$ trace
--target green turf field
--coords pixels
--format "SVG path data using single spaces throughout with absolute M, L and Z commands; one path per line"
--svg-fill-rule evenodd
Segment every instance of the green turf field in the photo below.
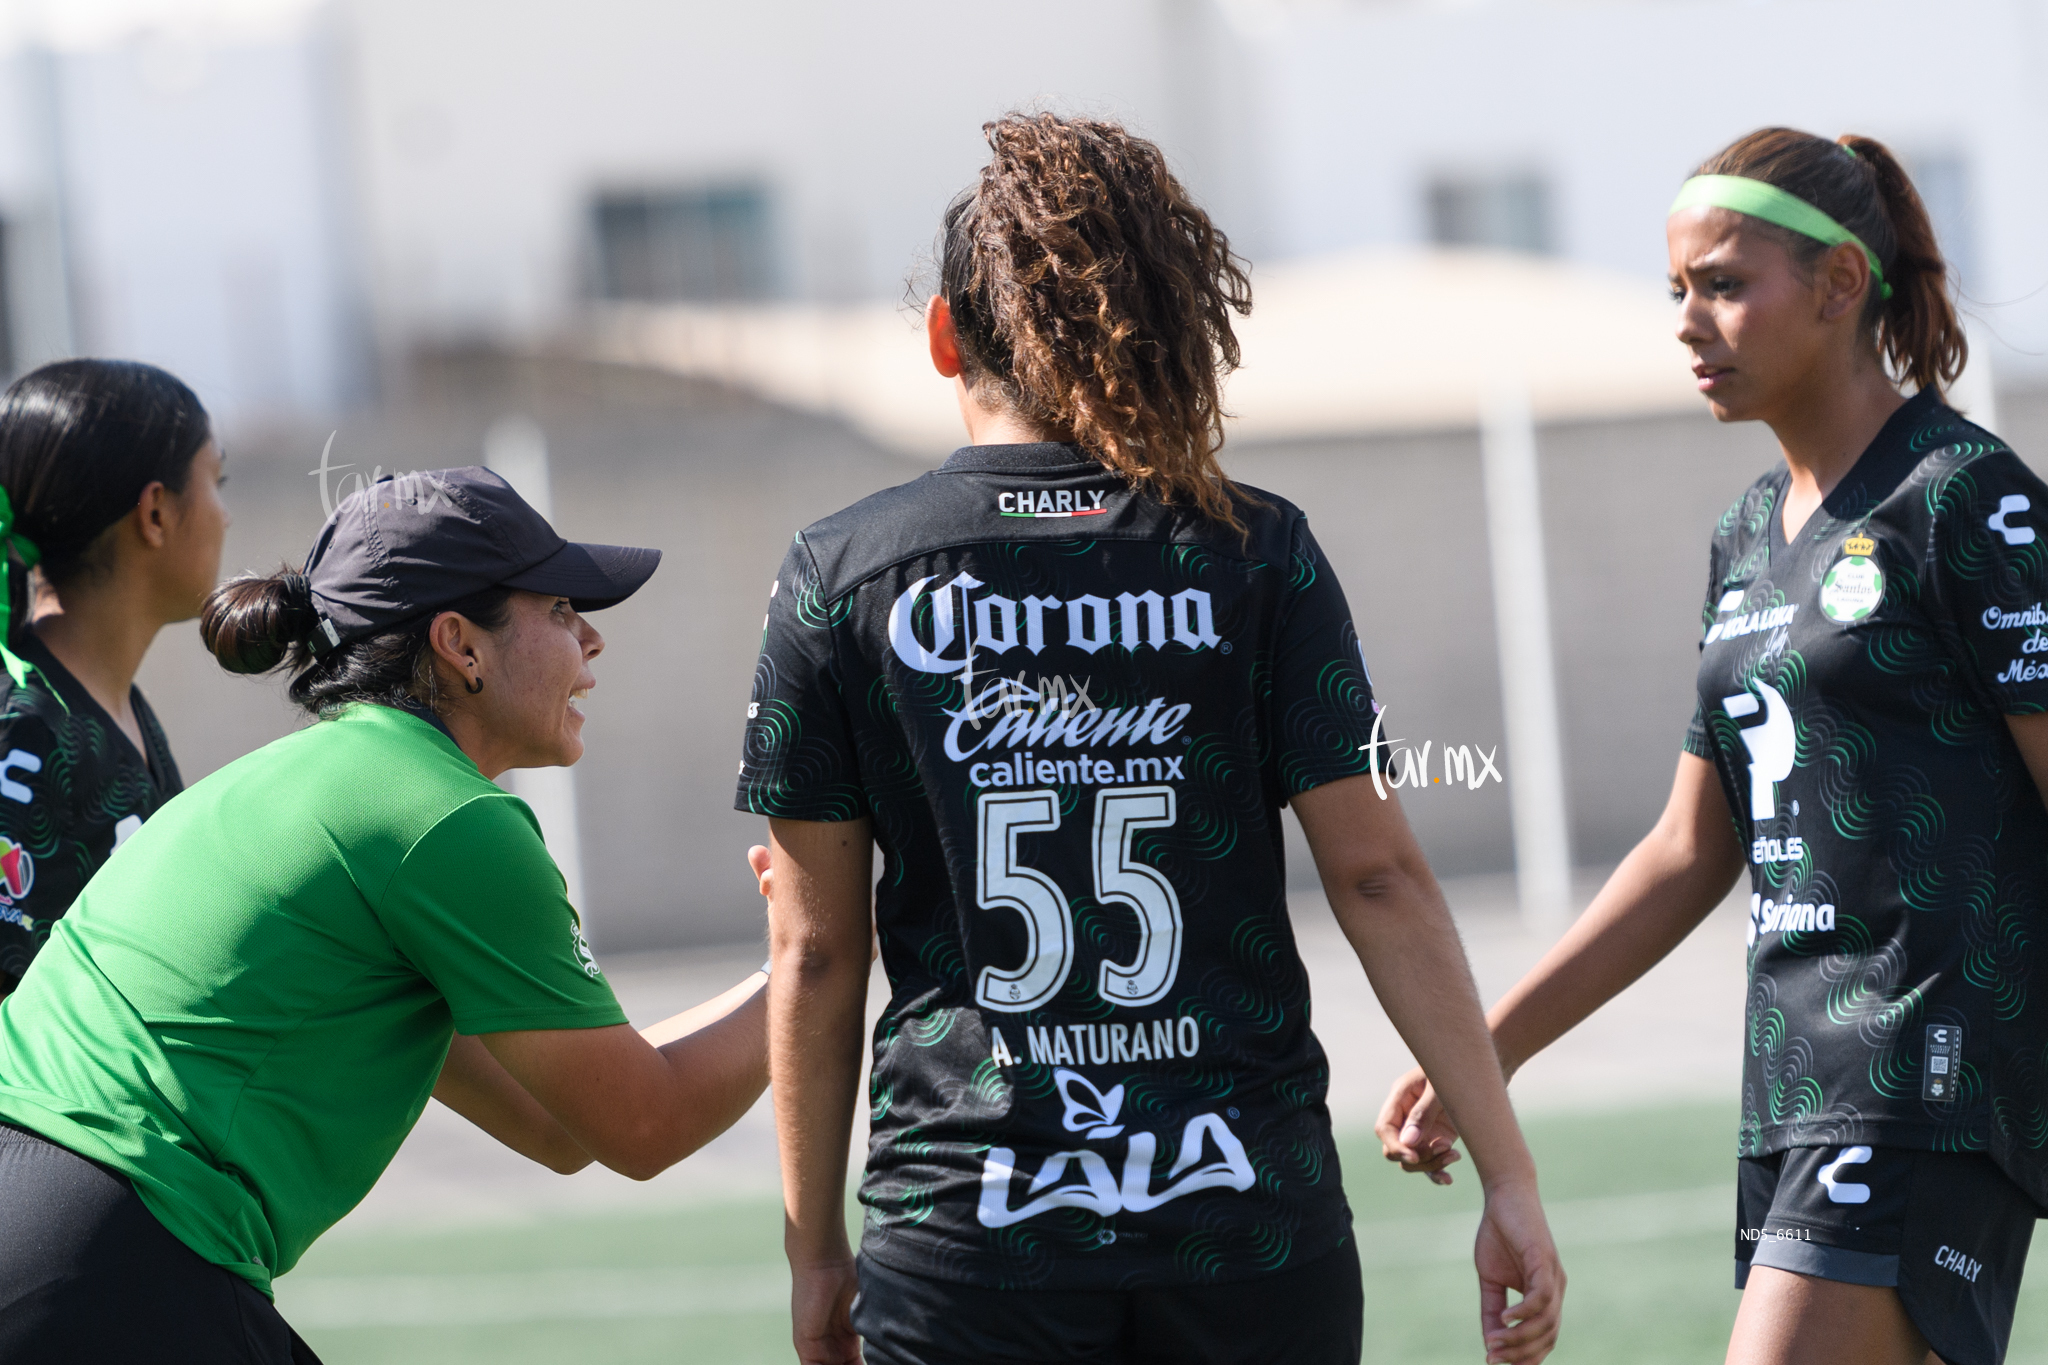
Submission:
M 649 1216 L 562 1220 L 511 1229 L 409 1236 L 337 1235 L 315 1248 L 279 1287 L 279 1305 L 330 1365 L 526 1365 L 716 1362 L 733 1365 L 789 1361 L 779 1207 L 765 1200 Z M 1717 1107 L 1682 1107 L 1592 1118 L 1539 1118 L 1527 1124 L 1571 1284 L 1558 1362 L 1718 1365 L 1738 1299 L 1731 1286 L 1733 1114 Z M 1478 1191 L 1463 1163 L 1456 1186 L 1442 1190 L 1386 1167 L 1369 1139 L 1344 1144 L 1345 1170 L 1366 1269 L 1367 1361 L 1421 1365 L 1480 1361 L 1470 1248 Z M 2023 1295 L 2010 1361 L 2015 1365 L 2048 1365 L 2048 1293 L 2036 1281 Z

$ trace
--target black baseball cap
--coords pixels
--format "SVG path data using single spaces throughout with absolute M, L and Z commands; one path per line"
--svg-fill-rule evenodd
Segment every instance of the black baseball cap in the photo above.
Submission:
M 499 586 L 568 597 L 579 613 L 610 607 L 632 595 L 652 574 L 661 558 L 660 550 L 569 542 L 565 539 L 498 474 L 478 466 L 387 476 L 345 498 L 327 520 L 303 569 L 321 620 L 312 642 L 320 650 L 397 627 L 486 589 Z

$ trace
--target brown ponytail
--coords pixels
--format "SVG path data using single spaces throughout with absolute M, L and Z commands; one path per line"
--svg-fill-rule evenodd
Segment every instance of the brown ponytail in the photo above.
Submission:
M 1846 134 L 1835 143 L 1788 128 L 1764 128 L 1739 140 L 1699 167 L 1695 174 L 1736 175 L 1769 183 L 1814 205 L 1862 239 L 1878 257 L 1893 295 L 1886 300 L 1873 281 L 1863 317 L 1894 375 L 1920 389 L 1942 390 L 1959 376 L 1967 359 L 1967 341 L 1947 291 L 1947 268 L 1923 202 L 1897 159 L 1876 139 Z M 1828 248 L 1825 244 L 1773 225 L 1758 223 L 1761 229 L 1778 235 L 1803 265 L 1812 266 Z
M 1226 238 L 1171 174 L 1158 147 L 1113 123 L 1014 113 L 982 127 L 993 155 L 974 186 L 954 199 L 944 216 L 940 291 L 952 313 L 968 386 L 993 385 L 1004 406 L 1040 424 L 1169 502 L 1191 502 L 1203 514 L 1243 532 L 1232 498 L 1243 499 L 1215 461 L 1223 438 L 1220 379 L 1238 366 L 1240 354 L 1229 316 L 1251 310 L 1250 283 Z

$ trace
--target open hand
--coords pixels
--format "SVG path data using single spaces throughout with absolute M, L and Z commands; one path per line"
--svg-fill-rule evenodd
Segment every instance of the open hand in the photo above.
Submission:
M 1489 1365 L 1537 1365 L 1556 1347 L 1566 1278 L 1533 1184 L 1514 1191 L 1490 1191 L 1475 1247 L 1481 1302 L 1481 1327 Z M 1524 1296 L 1511 1307 L 1507 1302 L 1509 1289 Z
M 1415 1067 L 1395 1081 L 1374 1128 L 1381 1140 L 1385 1159 L 1399 1163 L 1404 1171 L 1426 1173 L 1432 1182 L 1448 1186 L 1454 1179 L 1444 1168 L 1462 1158 L 1455 1145 L 1459 1135 L 1423 1071 Z

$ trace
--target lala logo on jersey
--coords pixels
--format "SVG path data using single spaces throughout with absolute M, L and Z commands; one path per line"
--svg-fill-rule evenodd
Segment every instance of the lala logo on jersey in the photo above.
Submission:
M 1017 1158 L 1014 1148 L 992 1147 L 985 1161 L 977 1218 L 984 1227 L 1003 1228 L 1059 1207 L 1079 1207 L 1103 1217 L 1147 1212 L 1180 1197 L 1205 1189 L 1248 1190 L 1256 1180 L 1244 1146 L 1219 1115 L 1213 1112 L 1193 1116 L 1184 1127 L 1178 1151 L 1163 1188 L 1153 1189 L 1153 1168 L 1159 1145 L 1155 1133 L 1141 1132 L 1129 1135 L 1120 1181 L 1102 1154 L 1084 1148 L 1050 1153 L 1026 1188 L 1026 1202 L 1012 1209 L 1009 1202 Z M 1060 1067 L 1053 1075 L 1064 1103 L 1063 1126 L 1089 1140 L 1107 1140 L 1123 1133 L 1124 1125 L 1117 1122 L 1125 1091 L 1120 1084 L 1105 1095 L 1079 1073 Z M 1218 1158 L 1204 1163 L 1202 1157 L 1213 1146 Z M 1063 1183 L 1071 1169 L 1075 1179 Z
M 11 839 L 0 835 L 0 899 L 10 904 L 26 896 L 32 887 L 34 878 L 34 866 L 32 857 L 26 849 Z
M 974 650 L 1001 655 L 1021 645 L 1035 656 L 1047 646 L 1047 621 L 1065 617 L 1065 643 L 1091 654 L 1113 644 L 1131 653 L 1145 646 L 1163 651 L 1171 640 L 1194 651 L 1212 647 L 1230 648 L 1215 632 L 1211 594 L 1191 587 L 1165 599 L 1159 592 L 1119 593 L 1114 601 L 1090 593 L 1069 599 L 1030 595 L 1018 601 L 993 593 L 975 599 L 971 593 L 985 584 L 963 572 L 929 594 L 933 641 L 928 648 L 917 636 L 914 620 L 918 603 L 936 576 L 926 576 L 911 583 L 892 604 L 887 627 L 892 650 L 905 666 L 927 673 L 955 673 L 967 668 Z M 946 658 L 958 637 L 962 647 L 958 658 Z

